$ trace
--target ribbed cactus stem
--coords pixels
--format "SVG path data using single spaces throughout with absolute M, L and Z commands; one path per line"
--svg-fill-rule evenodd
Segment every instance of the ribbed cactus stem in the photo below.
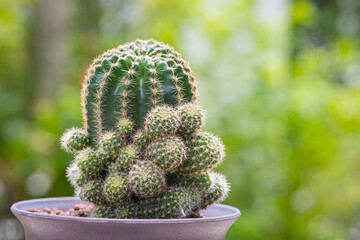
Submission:
M 96 146 L 98 138 L 102 135 L 103 131 L 115 130 L 118 122 L 120 118 L 128 118 L 134 125 L 134 129 L 140 128 L 143 124 L 145 116 L 150 109 L 159 104 L 167 104 L 171 106 L 176 106 L 187 102 L 196 101 L 198 97 L 197 90 L 197 83 L 190 67 L 180 54 L 171 47 L 162 43 L 152 40 L 137 40 L 135 41 L 112 49 L 95 59 L 89 68 L 85 76 L 83 84 L 81 101 L 84 125 L 86 131 L 88 132 L 91 146 Z

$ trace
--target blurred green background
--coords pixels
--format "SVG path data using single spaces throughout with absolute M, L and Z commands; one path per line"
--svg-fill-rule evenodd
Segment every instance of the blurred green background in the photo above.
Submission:
M 153 38 L 173 45 L 191 64 L 200 84 L 200 101 L 209 114 L 206 128 L 222 138 L 227 148 L 227 156 L 223 165 L 217 169 L 227 175 L 232 185 L 232 191 L 225 203 L 240 208 L 243 214 L 229 231 L 227 239 L 360 239 L 360 33 L 360 1 L 354 0 L 95 0 L 0 0 L 0 239 L 24 239 L 21 228 L 8 209 L 14 201 L 32 198 L 73 195 L 73 190 L 65 177 L 65 169 L 72 158 L 59 149 L 58 139 L 65 128 L 81 125 L 79 92 L 82 76 L 93 58 L 107 49 L 137 38 Z

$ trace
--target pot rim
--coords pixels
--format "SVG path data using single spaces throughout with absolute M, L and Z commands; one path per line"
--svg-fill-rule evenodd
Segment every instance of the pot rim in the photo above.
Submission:
M 213 204 L 216 206 L 227 210 L 232 213 L 219 216 L 202 218 L 193 218 L 171 219 L 122 219 L 100 218 L 82 217 L 68 216 L 50 215 L 41 213 L 29 212 L 26 208 L 26 210 L 21 209 L 21 206 L 26 205 L 33 203 L 55 202 L 58 201 L 66 201 L 70 202 L 73 201 L 77 202 L 81 202 L 80 198 L 72 197 L 54 197 L 52 198 L 43 198 L 27 200 L 20 201 L 13 204 L 10 209 L 15 214 L 42 219 L 46 219 L 81 222 L 102 223 L 110 222 L 114 223 L 133 224 L 144 224 L 155 223 L 159 224 L 180 223 L 200 223 L 215 222 L 227 220 L 232 219 L 237 219 L 241 214 L 240 210 L 234 207 L 222 204 Z

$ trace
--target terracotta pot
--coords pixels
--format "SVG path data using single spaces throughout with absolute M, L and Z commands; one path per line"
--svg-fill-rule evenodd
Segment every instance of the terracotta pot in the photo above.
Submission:
M 70 197 L 62 197 L 60 198 L 49 198 L 30 200 L 18 202 L 12 205 L 11 210 L 20 221 L 24 228 L 27 240 L 101 240 L 118 240 L 123 239 L 129 240 L 138 239 L 145 240 L 150 239 L 163 240 L 222 240 L 226 238 L 226 233 L 231 226 L 241 214 L 238 209 L 225 205 L 217 204 L 202 212 L 205 218 L 169 219 L 106 219 L 82 217 L 59 216 L 28 212 L 28 208 L 36 208 L 41 210 L 47 207 L 50 208 L 56 207 L 62 210 L 66 210 L 81 202 L 78 198 Z

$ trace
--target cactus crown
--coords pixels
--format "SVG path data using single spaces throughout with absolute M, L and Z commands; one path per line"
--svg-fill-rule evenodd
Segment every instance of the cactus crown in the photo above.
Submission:
M 199 210 L 225 199 L 229 190 L 229 185 L 223 175 L 212 171 L 224 158 L 224 147 L 219 138 L 200 130 L 205 122 L 205 113 L 196 102 L 198 98 L 196 81 L 190 67 L 173 48 L 153 40 L 137 40 L 107 51 L 94 60 L 88 70 L 83 83 L 81 103 L 83 115 L 83 128 L 73 128 L 65 132 L 61 139 L 62 148 L 76 156 L 67 171 L 67 176 L 80 198 L 94 203 L 97 207 L 92 217 L 123 218 L 177 218 L 193 216 L 199 216 Z

